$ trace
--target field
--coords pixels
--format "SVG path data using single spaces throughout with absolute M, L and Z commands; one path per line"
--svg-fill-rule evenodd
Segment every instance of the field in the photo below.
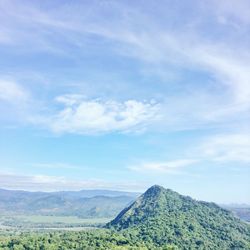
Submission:
M 100 227 L 111 220 L 111 218 L 97 218 L 89 219 L 81 218 L 74 216 L 54 216 L 32 215 L 2 215 L 0 218 L 0 229 L 4 229 L 13 230 L 52 230 L 58 230 L 56 229 L 65 230 L 85 230 L 88 228 L 93 228 Z

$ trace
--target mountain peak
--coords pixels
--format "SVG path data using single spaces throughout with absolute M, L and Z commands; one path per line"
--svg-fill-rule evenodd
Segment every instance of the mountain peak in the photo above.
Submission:
M 157 199 L 158 199 L 158 198 L 160 194 L 166 192 L 164 191 L 168 191 L 163 187 L 158 185 L 154 185 L 152 186 L 148 189 L 146 191 L 142 196 L 143 198 L 147 198 L 151 197 Z
M 144 193 L 149 192 L 153 192 L 151 191 L 155 192 L 158 192 L 166 190 L 165 188 L 159 185 L 155 185 L 157 184 L 154 185 L 147 189 L 148 190 Z

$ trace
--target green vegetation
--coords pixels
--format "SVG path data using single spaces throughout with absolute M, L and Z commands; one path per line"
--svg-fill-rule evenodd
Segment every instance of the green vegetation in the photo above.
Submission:
M 78 231 L 80 228 L 91 227 L 100 227 L 104 225 L 111 220 L 108 218 L 81 218 L 74 216 L 53 216 L 33 215 L 7 215 L 3 216 L 0 216 L 0 228 L 7 228 L 15 230 L 42 229 L 58 228 L 59 229 L 66 228 L 72 229 L 76 228 Z
M 124 234 L 108 230 L 101 229 L 97 229 L 93 231 L 73 232 L 63 232 L 41 233 L 23 233 L 18 236 L 2 237 L 2 239 L 0 235 L 0 249 L 4 250 L 60 250 L 79 249 L 94 250 L 110 250 L 114 249 L 121 250 L 135 249 L 142 250 L 152 250 L 156 249 L 163 250 L 172 250 L 176 248 L 170 246 L 158 247 L 156 248 L 153 243 L 149 242 L 144 242 L 134 235 L 132 234 Z
M 186 249 L 190 250 L 194 249 L 229 250 L 243 249 L 242 250 L 250 249 L 250 230 L 249 225 L 236 218 L 229 212 L 212 203 L 200 202 L 159 186 L 154 186 L 149 189 L 132 204 L 121 212 L 114 220 L 106 224 L 106 229 L 98 229 L 72 232 L 68 231 L 26 232 L 21 232 L 17 234 L 0 234 L 0 249 L 7 250 L 52 250 L 85 249 L 89 250 L 102 249 L 108 250 L 117 249 L 161 250 Z M 33 220 L 40 223 L 43 218 L 34 217 Z

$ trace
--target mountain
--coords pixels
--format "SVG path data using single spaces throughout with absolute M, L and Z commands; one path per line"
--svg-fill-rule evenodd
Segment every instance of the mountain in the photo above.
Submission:
M 53 195 L 57 195 L 65 197 L 66 197 L 89 198 L 97 196 L 117 197 L 120 196 L 128 196 L 135 197 L 139 195 L 140 193 L 133 192 L 119 191 L 112 190 L 98 189 L 87 190 L 73 191 L 67 191 L 47 192 L 35 192 L 19 190 L 13 190 L 1 189 L 0 187 L 0 197 L 1 201 L 3 199 L 15 198 L 36 197 L 47 196 L 48 194 Z
M 65 191 L 53 192 L 53 194 L 59 194 L 65 197 L 72 197 L 87 198 L 91 198 L 97 196 L 115 197 L 122 196 L 136 197 L 140 195 L 140 193 L 133 192 L 119 191 L 114 190 L 96 189 L 92 189 L 94 190 L 89 190 L 71 191 Z
M 50 192 L 32 192 L 16 190 L 10 190 L 0 189 L 0 214 L 6 214 L 45 215 L 61 215 L 65 216 L 71 215 L 85 218 L 115 217 L 122 209 L 133 201 L 138 195 L 138 193 L 103 190 L 90 190 L 72 191 Z
M 226 210 L 221 208 L 215 204 L 201 201 L 197 201 L 189 197 L 181 195 L 171 190 L 155 185 L 150 188 L 133 203 L 129 206 L 121 211 L 116 218 L 106 225 L 106 227 L 123 233 L 124 234 L 135 235 L 145 242 L 151 241 L 157 246 L 161 246 L 169 244 L 173 244 L 181 249 L 250 249 L 250 229 L 248 225 L 233 216 L 233 214 Z
M 250 205 L 246 204 L 230 204 L 228 205 L 219 205 L 222 207 L 230 211 L 237 217 L 247 222 L 250 222 Z

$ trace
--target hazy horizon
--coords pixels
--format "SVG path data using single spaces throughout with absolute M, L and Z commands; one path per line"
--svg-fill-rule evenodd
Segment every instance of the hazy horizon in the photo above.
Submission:
M 167 0 L 153 1 L 106 1 L 20 1 L 0 1 L 0 4 L 0 175 L 0 188 L 46 191 L 96 189 L 120 190 L 142 192 L 152 185 L 157 184 L 197 199 L 219 203 L 250 203 L 250 10 L 250 2 L 245 0 L 220 1 L 210 0 L 171 1 Z
M 127 194 L 125 193 L 141 195 L 148 190 L 148 189 L 153 186 L 148 187 L 148 188 L 140 190 L 132 190 L 116 189 L 118 190 L 112 189 L 97 189 L 91 188 L 67 190 L 62 189 L 54 190 L 42 190 L 36 189 L 38 190 L 20 189 L 16 189 L 0 188 L 0 190 L 11 191 L 17 191 L 24 192 L 37 193 L 35 192 L 42 193 L 52 193 L 69 192 L 94 191 L 104 191 L 111 192 L 124 193 L 125 196 Z M 242 206 L 244 205 L 248 207 L 249 205 L 250 207 L 250 203 L 237 203 L 233 202 L 225 203 L 215 202 L 217 204 L 220 205 L 230 206 L 237 205 Z M 195 197 L 191 197 L 193 199 L 200 201 L 211 202 L 215 203 L 213 202 L 215 201 L 212 200 L 196 199 Z M 181 194 L 179 195 L 189 196 L 189 197 L 191 196 L 187 194 Z M 94 196 L 90 196 L 90 197 L 94 197 L 97 195 L 92 195 Z M 169 188 L 165 187 L 163 187 L 167 189 Z M 110 196 L 108 195 L 103 195 L 106 196 Z

